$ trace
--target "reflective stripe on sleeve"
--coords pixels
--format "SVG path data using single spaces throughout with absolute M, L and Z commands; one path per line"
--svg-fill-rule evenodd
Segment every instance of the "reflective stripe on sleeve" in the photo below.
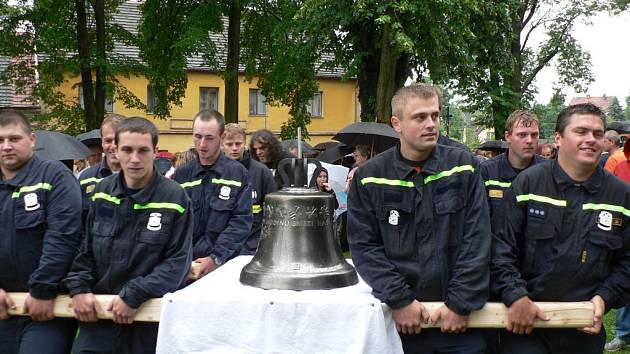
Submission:
M 253 205 L 252 206 L 252 212 L 253 214 L 257 214 L 262 212 L 262 208 L 261 205 L 255 204 Z
M 20 194 L 23 193 L 32 192 L 39 189 L 42 189 L 50 191 L 52 189 L 52 185 L 48 183 L 42 183 L 44 182 L 29 186 L 23 186 L 17 191 L 12 194 L 12 198 L 19 198 Z
M 210 181 L 215 184 L 230 185 L 240 187 L 242 186 L 242 183 L 239 181 L 232 180 L 218 179 L 214 178 Z
M 531 200 L 549 204 L 562 207 L 566 207 L 567 205 L 567 201 L 565 200 L 560 200 L 544 196 L 533 194 L 529 193 L 531 194 L 517 195 L 516 198 L 517 202 L 529 201 Z
M 424 180 L 424 184 L 429 183 L 440 179 L 446 177 L 448 177 L 456 173 L 467 172 L 465 171 L 474 172 L 474 167 L 471 165 L 462 165 L 460 166 L 456 166 L 449 170 L 443 171 L 434 175 L 427 176 Z
M 610 211 L 619 212 L 626 216 L 630 217 L 630 210 L 618 205 L 605 204 L 587 203 L 588 204 L 583 204 L 582 209 L 585 210 L 605 210 Z
M 108 201 L 117 205 L 119 205 L 121 201 L 119 198 L 111 196 L 111 195 L 101 192 L 97 192 L 99 193 L 95 193 L 92 197 L 92 201 L 94 201 L 97 199 L 102 199 Z
M 396 186 L 407 187 L 411 188 L 415 187 L 415 186 L 414 182 L 410 181 L 399 180 L 395 180 L 383 178 L 373 177 L 366 177 L 362 179 L 361 180 L 361 184 L 365 185 L 370 183 L 374 184 L 378 184 Z
M 487 186 L 497 186 L 505 188 L 509 188 L 511 186 L 511 182 L 503 182 L 496 180 L 489 180 L 484 183 L 486 187 Z
M 83 179 L 79 181 L 80 185 L 83 185 L 89 183 L 96 182 L 94 183 L 99 183 L 103 178 L 90 177 L 90 178 Z
M 202 183 L 202 179 L 198 179 L 198 180 L 182 183 L 181 185 L 183 188 L 187 188 L 199 185 Z
M 134 210 L 145 209 L 173 209 L 177 211 L 181 214 L 185 213 L 185 208 L 180 205 L 175 203 L 165 202 L 148 202 L 150 203 L 140 204 L 134 204 L 133 208 Z

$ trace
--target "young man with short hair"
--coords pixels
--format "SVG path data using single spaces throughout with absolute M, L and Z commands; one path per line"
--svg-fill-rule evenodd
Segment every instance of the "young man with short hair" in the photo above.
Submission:
M 466 329 L 469 312 L 482 308 L 487 301 L 489 274 L 490 229 L 488 209 L 484 187 L 473 156 L 463 149 L 437 144 L 441 106 L 441 93 L 437 87 L 426 84 L 417 84 L 399 89 L 392 99 L 392 126 L 400 135 L 400 144 L 374 157 L 357 169 L 349 189 L 348 208 L 348 238 L 354 263 L 361 277 L 372 287 L 374 296 L 393 309 L 393 317 L 400 335 L 405 352 L 484 353 L 486 346 L 485 335 L 480 330 Z M 430 316 L 422 301 L 443 301 L 444 305 Z M 430 320 L 434 322 L 441 320 L 441 329 L 422 329 L 422 324 Z
M 225 126 L 225 131 L 223 141 L 223 150 L 226 156 L 234 160 L 241 162 L 245 168 L 247 168 L 251 183 L 253 223 L 250 234 L 243 246 L 240 253 L 242 255 L 253 255 L 256 251 L 259 241 L 264 210 L 263 205 L 266 194 L 276 191 L 276 184 L 273 176 L 270 170 L 262 163 L 251 158 L 250 152 L 245 149 L 246 143 L 246 135 L 245 130 L 235 123 L 230 123 Z
M 81 198 L 79 186 L 71 170 L 58 161 L 43 160 L 32 153 L 36 138 L 27 119 L 21 113 L 9 111 L 0 113 L 0 226 L 0 329 L 0 353 L 7 354 L 27 353 L 32 354 L 65 354 L 70 351 L 76 328 L 75 319 L 54 318 L 53 312 L 54 300 L 62 290 L 62 281 L 70 268 L 80 242 L 81 228 Z M 30 317 L 9 317 L 8 310 L 18 305 L 8 296 L 7 292 L 29 292 L 23 307 Z
M 85 233 L 82 248 L 64 282 L 70 292 L 76 317 L 82 322 L 72 353 L 151 353 L 155 351 L 158 323 L 134 323 L 134 317 L 139 307 L 146 301 L 180 289 L 185 285 L 192 258 L 192 230 L 193 222 L 192 205 L 185 192 L 177 183 L 158 174 L 152 162 L 157 151 L 158 131 L 151 121 L 138 117 L 131 117 L 120 123 L 115 133 L 116 152 L 122 172 L 105 178 L 96 185 L 85 226 Z M 93 294 L 111 294 L 116 295 L 107 308 L 102 308 Z M 98 321 L 98 313 L 104 310 L 112 311 L 113 321 Z
M 229 260 L 239 255 L 242 247 L 250 233 L 252 222 L 252 204 L 250 180 L 247 171 L 243 165 L 225 156 L 221 150 L 221 146 L 225 128 L 225 121 L 221 113 L 214 110 L 203 110 L 196 115 L 193 124 L 193 141 L 198 154 L 198 158 L 178 168 L 172 178 L 183 186 L 192 200 L 195 210 L 193 241 L 193 260 L 202 265 L 199 272 L 192 274 L 193 278 L 200 278 L 213 271 Z
M 501 336 L 501 353 L 519 354 L 542 353 L 602 353 L 606 334 L 601 330 L 604 313 L 607 309 L 619 307 L 630 301 L 630 256 L 630 189 L 624 182 L 605 172 L 598 164 L 603 145 L 605 126 L 605 115 L 596 105 L 580 104 L 565 108 L 558 116 L 555 137 L 558 148 L 558 159 L 532 166 L 518 175 L 504 196 L 505 223 L 494 235 L 492 246 L 491 287 L 508 308 L 507 330 Z M 532 329 L 535 318 L 546 320 L 548 316 L 536 306 L 534 301 L 558 301 L 562 302 L 591 301 L 594 307 L 593 326 L 580 329 Z
M 505 139 L 508 145 L 508 151 L 493 158 L 481 162 L 479 167 L 482 178 L 486 187 L 491 219 L 492 231 L 496 231 L 504 219 L 502 203 L 505 192 L 519 173 L 536 164 L 546 160 L 542 157 L 536 154 L 539 136 L 539 119 L 534 113 L 524 110 L 518 110 L 511 113 L 506 122 Z
M 83 203 L 83 217 L 85 220 L 89 206 L 91 197 L 97 183 L 106 177 L 119 172 L 121 168 L 120 163 L 116 155 L 115 136 L 116 129 L 119 125 L 126 117 L 118 114 L 110 114 L 105 117 L 100 127 L 102 149 L 106 156 L 99 163 L 92 165 L 78 176 L 79 182 L 81 187 L 81 191 Z

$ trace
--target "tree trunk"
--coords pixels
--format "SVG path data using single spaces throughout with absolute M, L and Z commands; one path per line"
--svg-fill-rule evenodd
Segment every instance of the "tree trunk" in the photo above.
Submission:
M 393 97 L 396 77 L 396 58 L 394 54 L 394 49 L 391 42 L 391 23 L 386 23 L 383 27 L 381 53 L 376 102 L 376 111 L 377 121 L 384 123 L 389 123 L 391 116 L 391 98 Z
M 230 6 L 228 32 L 228 49 L 225 76 L 224 74 L 225 90 L 224 108 L 225 118 L 227 123 L 238 123 L 238 104 L 239 86 L 238 75 L 240 51 L 240 31 L 241 13 L 242 9 L 240 0 L 233 0 Z
M 85 119 L 86 131 L 98 128 L 99 124 L 96 120 L 91 68 L 90 63 L 90 51 L 87 27 L 87 20 L 85 4 L 85 0 L 76 0 L 75 4 L 77 19 L 76 27 L 77 31 L 77 43 L 80 66 L 81 80 L 81 85 L 83 93 L 83 102 L 85 114 Z
M 94 8 L 96 28 L 96 35 L 97 57 L 99 60 L 96 66 L 95 107 L 96 119 L 99 127 L 104 118 L 105 112 L 106 86 L 105 88 L 106 76 L 106 34 L 105 21 L 104 0 L 94 0 L 93 4 Z

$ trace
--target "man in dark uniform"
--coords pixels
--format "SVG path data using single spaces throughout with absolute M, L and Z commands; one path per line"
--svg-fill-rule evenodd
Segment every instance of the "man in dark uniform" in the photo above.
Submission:
M 252 222 L 252 202 L 250 181 L 244 165 L 225 156 L 220 149 L 225 127 L 225 121 L 222 115 L 214 110 L 203 110 L 197 114 L 193 122 L 193 134 L 194 144 L 198 154 L 198 158 L 177 169 L 173 178 L 185 188 L 193 202 L 194 210 L 193 259 L 202 265 L 199 271 L 193 270 L 192 278 L 199 278 L 214 270 L 230 259 L 238 255 L 251 230 Z
M 507 152 L 482 162 L 479 167 L 482 178 L 486 187 L 493 233 L 495 232 L 505 217 L 502 204 L 505 192 L 512 182 L 521 171 L 545 160 L 544 158 L 536 154 L 539 136 L 539 120 L 534 113 L 524 110 L 518 110 L 511 113 L 506 122 L 505 139 L 509 147 Z
M 115 131 L 118 126 L 126 117 L 116 114 L 109 114 L 103 121 L 100 128 L 102 149 L 105 155 L 101 162 L 91 166 L 80 174 L 78 178 L 80 184 L 83 203 L 83 220 L 87 215 L 88 210 L 90 203 L 90 199 L 97 183 L 104 178 L 120 171 L 121 168 L 120 163 L 116 155 L 116 147 L 114 142 L 115 136 Z
M 624 182 L 605 172 L 598 164 L 603 145 L 605 126 L 605 114 L 593 104 L 581 104 L 568 107 L 560 112 L 556 125 L 555 139 L 558 146 L 558 158 L 529 168 L 518 175 L 504 197 L 505 223 L 494 236 L 491 261 L 492 289 L 509 308 L 507 330 L 501 337 L 501 349 L 503 353 L 602 353 L 605 339 L 602 323 L 605 310 L 621 306 L 630 301 L 630 209 L 630 189 Z M 534 320 L 548 318 L 532 301 L 591 301 L 594 307 L 593 326 L 580 329 L 532 329 Z
M 400 135 L 400 144 L 369 160 L 356 171 L 349 190 L 348 211 L 348 235 L 353 261 L 361 277 L 372 287 L 374 296 L 393 308 L 393 316 L 406 353 L 430 353 L 443 352 L 447 347 L 450 353 L 484 353 L 486 345 L 484 335 L 478 330 L 465 331 L 469 313 L 484 306 L 488 295 L 490 238 L 489 214 L 482 181 L 472 155 L 463 149 L 437 144 L 441 103 L 441 94 L 438 88 L 424 83 L 401 88 L 392 99 L 392 126 Z M 430 315 L 421 301 L 444 301 L 444 305 Z M 422 329 L 421 325 L 429 320 L 433 322 L 441 321 L 441 329 Z
M 85 227 L 85 233 L 82 248 L 64 282 L 70 291 L 76 316 L 80 322 L 80 330 L 73 349 L 73 353 L 150 353 L 155 351 L 158 323 L 133 323 L 136 310 L 146 301 L 179 289 L 184 286 L 192 258 L 192 205 L 185 192 L 177 183 L 158 174 L 153 164 L 158 138 L 157 128 L 145 118 L 133 117 L 121 122 L 115 134 L 116 149 L 122 170 L 119 174 L 107 177 L 99 183 L 94 191 Z M 112 312 L 113 321 L 98 321 L 97 314 L 103 310 L 93 294 L 116 294 L 106 309 Z
M 251 183 L 253 223 L 250 234 L 243 246 L 240 253 L 242 255 L 253 255 L 257 250 L 261 230 L 263 215 L 263 205 L 266 194 L 276 191 L 276 183 L 270 170 L 262 163 L 252 159 L 249 152 L 245 149 L 246 143 L 246 135 L 245 130 L 235 123 L 226 124 L 223 142 L 223 150 L 226 156 L 234 160 L 241 162 L 247 169 Z
M 0 328 L 0 353 L 67 354 L 70 350 L 76 329 L 76 320 L 54 318 L 53 311 L 54 298 L 62 291 L 61 283 L 68 271 L 80 242 L 81 218 L 81 201 L 79 186 L 71 171 L 58 161 L 43 160 L 32 154 L 36 138 L 27 119 L 18 112 L 2 112 L 0 116 Z M 31 317 L 8 317 L 8 310 L 16 305 L 6 292 L 28 292 L 24 307 Z

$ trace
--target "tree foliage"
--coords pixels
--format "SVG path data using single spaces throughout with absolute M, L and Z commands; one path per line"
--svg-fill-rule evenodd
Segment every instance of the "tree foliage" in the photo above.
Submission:
M 562 87 L 572 87 L 579 92 L 584 91 L 593 79 L 590 69 L 590 55 L 583 50 L 571 33 L 576 22 L 588 18 L 604 7 L 600 1 L 522 0 L 498 1 L 487 8 L 489 24 L 477 24 L 479 38 L 476 43 L 475 57 L 479 66 L 486 68 L 474 76 L 458 75 L 457 89 L 459 93 L 465 96 L 470 109 L 485 112 L 485 117 L 480 123 L 495 128 L 496 137 L 502 137 L 504 129 L 504 121 L 513 110 L 524 107 L 529 107 L 536 91 L 535 80 L 540 71 L 550 65 L 554 65 L 559 77 L 557 84 Z M 534 37 L 543 39 L 539 42 L 535 41 Z
M 102 118 L 102 106 L 100 110 L 101 115 L 86 121 L 84 111 L 79 103 L 63 95 L 58 88 L 66 81 L 68 76 L 75 77 L 79 75 L 82 64 L 90 73 L 98 71 L 103 74 L 96 88 L 102 90 L 94 96 L 103 98 L 108 94 L 130 107 L 142 106 L 140 101 L 128 90 L 118 82 L 117 77 L 126 76 L 141 71 L 141 67 L 136 59 L 113 54 L 114 43 L 129 43 L 133 40 L 131 34 L 120 26 L 112 22 L 112 15 L 123 1 L 117 0 L 92 1 L 86 2 L 93 6 L 86 8 L 86 28 L 85 39 L 87 43 L 96 43 L 97 32 L 94 5 L 102 6 L 102 20 L 101 24 L 102 46 L 100 52 L 93 44 L 86 48 L 85 57 L 80 60 L 78 51 L 77 16 L 75 2 L 56 0 L 38 0 L 32 5 L 29 1 L 21 0 L 10 5 L 6 2 L 0 3 L 0 55 L 12 58 L 12 63 L 1 75 L 2 82 L 15 86 L 18 94 L 31 93 L 31 102 L 45 107 L 45 112 L 34 116 L 34 124 L 44 129 L 62 129 L 69 133 L 73 134 L 98 127 Z M 84 95 L 90 101 L 90 95 Z
M 223 25 L 221 18 L 221 12 L 216 1 L 202 0 L 197 1 L 187 0 L 147 0 L 141 5 L 142 21 L 139 27 L 138 40 L 138 46 L 140 50 L 140 57 L 147 67 L 145 73 L 153 92 L 155 99 L 155 105 L 152 113 L 161 118 L 170 116 L 170 111 L 173 105 L 182 106 L 181 98 L 184 96 L 188 80 L 187 59 L 192 56 L 200 54 L 209 66 L 216 67 L 216 45 L 209 38 L 208 31 L 222 31 Z
M 626 96 L 625 98 L 625 102 L 624 115 L 625 120 L 630 120 L 630 96 Z
M 622 108 L 617 97 L 613 97 L 611 104 L 609 106 L 607 111 L 608 121 L 623 121 L 624 119 L 624 113 Z
M 566 97 L 560 88 L 556 88 L 555 91 L 548 104 L 535 104 L 532 108 L 533 112 L 537 115 L 540 121 L 540 137 L 546 139 L 553 139 L 557 118 L 561 110 L 565 108 L 564 104 Z

